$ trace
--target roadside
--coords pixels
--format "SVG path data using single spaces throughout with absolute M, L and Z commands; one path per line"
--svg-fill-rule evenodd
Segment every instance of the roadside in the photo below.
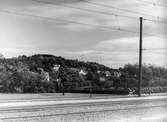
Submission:
M 137 97 L 136 95 L 130 96 L 111 96 L 112 95 L 101 96 L 95 95 L 92 97 L 91 98 L 87 96 L 87 97 L 83 95 L 83 97 L 81 94 L 77 96 L 82 96 L 79 98 L 75 97 L 69 98 L 65 96 L 62 96 L 64 97 L 57 99 L 59 98 L 51 98 L 47 97 L 50 95 L 46 95 L 42 94 L 43 95 L 46 97 L 35 99 L 29 99 L 31 98 L 15 100 L 9 99 L 11 100 L 6 100 L 6 101 L 2 99 L 0 101 L 0 108 L 11 107 L 31 106 L 51 105 L 68 104 L 74 104 L 91 103 L 109 102 L 130 101 L 139 100 L 152 100 L 161 99 L 165 99 L 167 98 L 167 94 L 154 94 L 147 96 L 149 95 L 144 95 L 141 97 Z M 70 96 L 70 94 L 68 95 L 67 93 L 67 96 Z M 19 96 L 18 93 L 17 95 Z M 53 94 L 52 96 L 54 96 Z M 29 94 L 28 95 L 29 97 Z
M 24 102 L 28 101 L 26 102 L 45 101 L 55 101 L 72 100 L 82 100 L 99 99 L 107 99 L 124 98 L 131 98 L 135 97 L 135 98 L 139 96 L 135 95 L 119 95 L 103 94 L 92 94 L 91 98 L 90 95 L 90 94 L 71 93 L 65 93 L 64 97 L 62 94 L 63 93 L 44 93 L 40 94 L 0 94 L 0 103 L 17 102 Z M 151 94 L 142 94 L 142 97 L 159 96 L 167 96 L 167 93 L 155 93 Z

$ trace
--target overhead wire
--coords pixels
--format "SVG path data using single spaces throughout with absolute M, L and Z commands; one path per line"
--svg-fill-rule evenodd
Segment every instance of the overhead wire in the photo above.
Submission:
M 144 53 L 151 54 L 157 54 L 166 55 L 167 53 L 167 52 L 146 52 Z
M 8 14 L 17 15 L 31 17 L 40 19 L 45 20 L 53 21 L 62 22 L 62 21 L 64 22 L 77 24 L 96 27 L 103 29 L 111 30 L 120 31 L 128 33 L 132 33 L 137 34 L 140 32 L 129 30 L 130 29 L 125 29 L 118 27 L 118 28 L 110 26 L 104 26 L 96 24 L 91 24 L 87 23 L 79 22 L 72 20 L 61 19 L 49 17 L 47 17 L 36 15 L 29 14 L 20 12 L 5 10 L 0 9 L 0 12 L 6 13 Z M 155 35 L 147 33 L 142 33 L 149 36 L 158 36 L 156 35 Z
M 147 1 L 145 0 L 135 0 L 141 2 L 148 4 L 152 4 L 150 5 L 156 6 L 167 7 L 167 5 L 162 4 L 160 3 Z
M 63 21 L 64 22 L 70 23 L 83 25 L 97 27 L 102 29 L 113 30 L 125 32 L 130 33 L 136 33 L 136 34 L 140 32 L 136 32 L 131 30 L 119 28 L 112 27 L 110 26 L 111 27 L 99 25 L 86 23 L 79 22 L 72 20 L 61 19 L 49 17 L 39 16 L 40 15 L 35 15 L 24 13 L 14 11 L 4 10 L 0 9 L 1 14 L 2 12 L 5 13 L 15 15 L 25 16 L 30 17 L 36 18 L 44 20 L 54 21 L 61 22 Z
M 102 11 L 92 10 L 79 7 L 69 6 L 65 5 L 55 4 L 51 2 L 44 1 L 38 0 L 31 0 L 38 3 L 47 4 L 55 6 L 60 6 L 69 8 L 76 9 L 84 11 L 96 13 L 106 15 L 111 15 L 116 17 L 118 21 L 118 17 L 125 17 L 129 19 L 129 18 L 132 19 L 140 19 L 137 17 L 124 15 L 112 13 L 108 13 L 107 11 L 107 13 Z M 143 21 L 147 21 L 160 23 L 167 24 L 167 21 L 160 21 L 144 18 L 143 17 Z M 146 35 L 155 36 L 154 34 L 150 34 L 146 33 L 148 34 Z M 118 31 L 120 28 L 120 23 L 118 26 Z M 82 0 L 80 1 L 84 1 L 86 0 Z M 156 36 L 158 37 L 157 34 Z
M 167 21 L 162 21 L 156 20 L 145 18 L 142 19 L 145 21 L 147 21 L 156 23 L 167 24 Z
M 55 6 L 59 6 L 68 8 L 77 9 L 83 11 L 85 11 L 93 13 L 101 14 L 106 15 L 119 16 L 128 18 L 133 19 L 138 19 L 138 17 L 129 16 L 116 14 L 111 12 L 106 12 L 97 10 L 89 9 L 78 7 L 74 6 L 76 7 L 73 6 L 65 5 L 60 4 L 62 5 L 58 4 L 56 4 L 51 2 L 36 0 L 32 0 L 32 1 L 39 3 L 51 5 Z
M 142 50 L 146 53 L 159 54 L 161 54 L 166 55 L 167 53 L 167 48 L 145 48 Z M 157 51 L 161 51 L 161 52 L 157 52 Z M 166 52 L 164 52 L 164 51 L 165 51 Z M 163 51 L 163 52 L 162 52 L 162 51 Z
M 147 50 L 145 51 L 150 50 L 167 50 L 167 48 L 144 48 L 144 50 Z
M 6 13 L 14 15 L 18 15 L 23 16 L 36 18 L 44 20 L 52 21 L 61 22 L 63 21 L 64 22 L 77 24 L 96 27 L 103 29 L 119 31 L 123 32 L 132 33 L 138 34 L 140 32 L 130 30 L 128 29 L 124 29 L 119 26 L 121 25 L 117 25 L 120 27 L 117 28 L 109 26 L 104 26 L 95 24 L 91 24 L 87 23 L 79 22 L 72 20 L 61 19 L 49 17 L 42 16 L 30 14 L 29 13 L 25 13 L 13 11 L 8 10 L 0 9 L 0 12 Z M 82 10 L 87 11 L 89 11 L 103 14 L 108 15 L 112 15 L 116 17 L 116 19 L 118 19 L 117 17 L 120 16 L 122 17 L 126 17 L 130 18 L 128 17 L 135 19 L 140 19 L 136 17 L 132 17 L 124 15 L 120 15 L 112 13 L 108 13 L 100 11 L 93 10 L 82 8 Z M 167 48 L 155 48 L 157 49 L 153 48 L 155 49 L 151 48 L 153 49 L 145 49 L 148 50 L 163 50 Z M 71 8 L 69 7 L 81 10 L 81 8 L 71 7 L 73 6 L 69 6 L 67 7 Z M 156 35 L 155 35 L 147 33 L 142 33 L 144 34 L 154 36 L 158 36 Z M 151 20 L 144 18 L 144 20 L 153 21 L 155 22 L 154 20 L 150 19 Z M 154 53 L 161 53 L 159 52 L 151 52 Z M 161 23 L 160 21 L 155 21 L 157 22 Z M 35 1 L 37 0 L 32 0 Z
M 147 16 L 151 17 L 156 18 L 159 20 L 159 19 L 163 19 L 167 20 L 167 18 L 162 18 L 158 16 L 155 16 L 148 14 L 136 11 L 128 10 L 129 9 L 124 9 L 110 5 L 103 4 L 99 3 L 86 0 L 81 0 L 83 1 L 90 4 L 104 7 L 113 9 L 118 10 L 124 12 L 126 12 L 136 14 Z
M 32 1 L 44 4 L 48 4 L 51 5 L 64 7 L 69 8 L 76 9 L 89 12 L 94 13 L 106 15 L 109 15 L 122 17 L 130 19 L 135 19 L 135 20 L 139 18 L 137 17 L 131 16 L 119 14 L 116 14 L 112 12 L 106 12 L 97 10 L 89 9 L 78 7 L 75 6 L 74 8 L 74 6 L 64 5 L 57 4 L 50 2 L 38 0 L 32 0 Z M 146 21 L 157 22 L 158 23 L 167 24 L 167 21 L 166 21 L 159 20 L 162 18 L 158 17 L 157 17 L 156 21 L 155 19 L 151 19 L 145 18 L 142 20 Z M 167 20 L 167 18 L 163 18 L 166 19 Z
M 131 30 L 118 27 L 108 26 L 104 26 L 96 24 L 85 23 L 72 20 L 70 20 L 55 18 L 49 17 L 36 15 L 25 13 L 20 12 L 12 11 L 1 9 L 0 10 L 1 14 L 2 12 L 4 13 L 16 15 L 31 17 L 40 19 L 45 20 L 51 21 L 62 22 L 62 21 L 65 22 L 70 23 L 83 25 L 95 27 L 103 29 L 119 31 L 129 33 L 140 34 L 138 33 L 140 32 Z M 155 36 L 159 38 L 162 38 L 157 35 L 149 33 L 142 33 L 148 36 Z
M 0 12 L 11 14 L 26 16 L 34 17 L 36 18 L 48 20 L 53 21 L 57 21 L 61 22 L 62 21 L 70 23 L 85 25 L 90 26 L 94 26 L 105 29 L 115 30 L 125 32 L 131 33 L 135 33 L 137 34 L 140 32 L 129 30 L 130 29 L 125 29 L 118 27 L 119 28 L 109 26 L 105 26 L 92 24 L 79 22 L 72 20 L 59 19 L 57 18 L 47 17 L 35 15 L 24 13 L 20 12 L 12 11 L 1 9 L 0 8 Z M 152 34 L 148 33 L 142 33 L 149 36 L 155 36 L 160 38 L 162 38 L 157 35 Z M 116 17 L 120 15 L 116 15 L 114 14 Z M 32 0 L 35 1 L 37 0 Z

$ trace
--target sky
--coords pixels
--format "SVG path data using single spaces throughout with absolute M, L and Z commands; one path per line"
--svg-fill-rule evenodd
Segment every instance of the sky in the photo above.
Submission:
M 15 57 L 21 55 L 46 54 L 52 54 L 56 56 L 61 56 L 72 59 L 78 59 L 84 61 L 92 61 L 100 63 L 113 68 L 121 67 L 129 63 L 138 63 L 139 53 L 139 17 L 143 17 L 143 63 L 167 67 L 167 39 L 166 35 L 167 31 L 167 16 L 165 12 L 167 8 L 167 2 L 164 0 L 124 0 L 126 1 L 118 0 L 47 0 L 0 0 L 0 51 L 6 58 Z M 152 20 L 154 21 L 147 21 Z

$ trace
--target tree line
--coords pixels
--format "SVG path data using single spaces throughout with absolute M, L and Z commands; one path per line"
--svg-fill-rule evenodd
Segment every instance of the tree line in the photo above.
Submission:
M 118 88 L 120 87 L 125 88 L 136 88 L 138 80 L 138 64 L 128 64 L 123 67 L 124 68 L 114 69 L 95 62 L 85 62 L 76 60 L 68 59 L 51 55 L 47 55 L 37 54 L 39 55 L 27 56 L 20 56 L 16 58 L 0 59 L 0 92 L 19 93 L 32 93 L 61 92 L 63 89 L 68 91 L 72 90 L 86 86 L 93 86 L 95 90 L 110 89 L 111 87 Z M 143 65 L 143 80 L 142 87 L 155 87 L 159 86 L 162 87 L 167 86 L 167 69 L 151 65 Z M 45 75 L 41 73 L 41 69 L 49 74 L 49 81 L 47 80 Z M 82 69 L 87 73 L 84 75 L 80 74 L 79 73 Z M 59 69 L 55 71 L 54 68 L 55 65 L 60 65 Z M 118 77 L 115 73 L 121 73 Z M 110 75 L 105 74 L 107 71 Z M 106 80 L 103 81 L 101 80 L 102 78 Z

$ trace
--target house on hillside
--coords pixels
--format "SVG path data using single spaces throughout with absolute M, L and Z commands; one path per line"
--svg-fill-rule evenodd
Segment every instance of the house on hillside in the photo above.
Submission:
M 86 70 L 82 69 L 79 71 L 80 76 L 81 75 L 85 75 L 83 76 L 87 75 L 88 72 Z
M 60 67 L 60 65 L 56 64 L 53 66 L 53 71 L 58 72 Z
M 109 71 L 105 71 L 106 78 L 107 77 L 111 77 L 111 73 Z
M 44 71 L 42 68 L 38 68 L 38 69 L 40 72 L 40 73 L 43 77 L 45 81 L 49 82 L 50 81 L 50 77 L 48 72 Z
M 103 89 L 113 86 L 113 82 L 112 75 L 109 70 L 108 72 L 107 70 L 105 71 L 97 70 L 97 79 L 96 84 L 98 85 L 98 89 Z
M 127 79 L 128 75 L 129 74 L 119 71 L 114 71 L 113 76 L 114 76 L 113 80 L 114 78 L 114 87 L 116 88 L 120 87 L 118 88 L 127 88 L 128 82 L 128 77 Z
M 99 74 L 99 81 L 101 89 L 103 89 L 108 88 L 113 86 L 113 82 L 115 81 L 113 81 L 111 73 L 108 71 L 101 71 Z

